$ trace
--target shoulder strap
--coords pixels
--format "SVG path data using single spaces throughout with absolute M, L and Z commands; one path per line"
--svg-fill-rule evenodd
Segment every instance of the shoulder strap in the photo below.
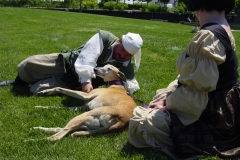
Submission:
M 229 50 L 232 50 L 231 42 L 229 38 L 228 34 L 222 26 L 216 23 L 208 23 L 204 25 L 201 28 L 201 30 L 208 30 L 212 32 L 221 42 L 224 46 L 226 50 L 226 54 L 227 52 L 228 54 Z
M 98 56 L 97 64 L 98 66 L 102 66 L 107 60 L 110 56 L 112 52 L 112 50 L 111 45 L 117 41 L 118 39 L 118 37 L 117 37 L 110 32 L 109 31 L 101 30 L 100 29 L 99 33 L 102 39 L 103 43 L 103 50 L 99 57 Z
M 229 38 L 228 34 L 222 26 L 218 24 L 214 23 L 210 23 L 203 25 L 201 28 L 201 30 L 208 30 L 212 32 L 221 42 L 224 45 L 226 54 L 226 58 L 225 62 L 219 65 L 218 64 L 219 78 L 217 84 L 216 90 L 214 91 L 219 91 L 231 88 L 237 81 L 238 77 L 238 60 L 236 54 L 231 45 L 231 42 Z

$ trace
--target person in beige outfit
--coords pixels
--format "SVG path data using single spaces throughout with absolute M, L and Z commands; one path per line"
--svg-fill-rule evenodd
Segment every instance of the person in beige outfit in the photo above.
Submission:
M 194 12 L 200 22 L 200 29 L 191 40 L 187 48 L 178 58 L 176 64 L 178 75 L 177 79 L 170 83 L 168 87 L 157 91 L 157 94 L 147 108 L 143 108 L 139 106 L 135 108 L 129 124 L 128 137 L 128 142 L 138 148 L 151 147 L 155 148 L 162 152 L 164 152 L 173 159 L 187 158 L 200 155 L 207 156 L 216 155 L 220 157 L 227 158 L 240 157 L 240 87 L 238 81 L 238 61 L 236 53 L 235 41 L 228 23 L 225 17 L 233 8 L 235 0 L 190 0 L 189 10 Z

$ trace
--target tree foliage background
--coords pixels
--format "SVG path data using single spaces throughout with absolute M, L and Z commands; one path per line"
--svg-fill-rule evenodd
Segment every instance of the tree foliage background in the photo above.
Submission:
M 188 13 L 187 6 L 189 4 L 190 0 L 175 0 L 179 3 L 174 8 L 170 8 L 170 9 L 158 3 L 149 3 L 153 0 L 142 0 L 148 3 L 144 4 L 142 3 L 138 3 L 142 1 L 140 0 L 136 1 L 132 4 L 120 3 L 119 1 L 121 0 L 102 0 L 99 4 L 97 0 L 81 0 L 82 4 L 82 9 L 97 9 L 99 8 L 111 10 L 116 10 L 120 11 L 127 10 L 140 10 L 144 12 L 160 12 L 181 13 Z M 66 8 L 79 9 L 80 5 L 79 0 L 65 0 L 62 2 L 55 0 L 0 0 L 0 6 L 21 7 L 36 7 L 57 8 Z M 240 12 L 240 0 L 235 0 L 235 11 Z M 167 4 L 170 0 L 161 0 L 161 3 Z

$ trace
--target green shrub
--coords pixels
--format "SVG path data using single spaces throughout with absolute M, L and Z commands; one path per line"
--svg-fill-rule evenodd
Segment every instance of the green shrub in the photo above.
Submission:
M 141 6 L 142 4 L 138 2 L 134 2 L 134 6 Z
M 45 2 L 44 0 L 41 4 L 40 3 L 41 7 L 52 8 L 51 1 L 47 0 Z
M 170 8 L 171 7 L 166 7 L 166 12 L 169 13 L 174 13 L 174 7 Z
M 152 3 L 147 6 L 149 7 L 147 7 L 149 12 L 155 12 L 159 11 L 159 5 Z
M 179 2 L 177 6 L 174 7 L 174 12 L 179 13 L 186 13 L 187 12 L 187 8 L 186 4 L 182 3 L 184 2 Z
M 134 2 L 134 4 L 128 4 L 128 9 L 131 10 L 141 10 L 139 9 L 143 6 L 138 2 Z
M 80 8 L 80 4 L 78 0 L 72 0 L 72 4 L 71 2 L 70 7 L 71 8 L 75 9 Z
M 128 8 L 128 4 L 121 3 L 117 3 L 115 7 L 118 11 L 123 11 L 127 9 Z
M 139 9 L 143 12 L 147 12 L 148 10 L 148 6 L 145 4 L 143 4 L 141 9 Z
M 115 9 L 116 3 L 117 2 L 110 1 L 105 3 L 104 2 L 103 8 L 106 9 L 110 10 L 111 11 Z
M 97 2 L 93 0 L 88 0 L 90 1 L 83 1 L 82 3 L 83 9 L 97 9 L 98 7 L 98 6 Z

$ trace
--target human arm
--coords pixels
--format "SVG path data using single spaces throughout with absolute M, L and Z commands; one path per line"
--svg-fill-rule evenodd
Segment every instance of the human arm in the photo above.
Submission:
M 83 92 L 87 92 L 87 93 L 91 91 L 92 89 L 93 91 L 93 87 L 91 83 L 89 82 L 83 82 L 82 85 L 82 90 Z
M 128 92 L 131 94 L 139 90 L 140 88 L 138 82 L 135 78 L 135 77 L 132 79 L 127 79 L 127 83 L 126 87 Z
M 167 110 L 166 106 L 166 102 L 167 96 L 168 95 L 162 97 L 162 98 L 155 102 L 149 104 L 147 108 L 152 108 L 162 110 Z
M 121 72 L 123 72 L 127 80 L 126 83 L 126 87 L 127 91 L 131 94 L 139 90 L 140 88 L 137 80 L 136 79 L 134 71 L 134 67 L 132 63 L 131 62 L 130 60 L 126 66 L 126 64 L 121 66 L 120 69 Z
M 96 33 L 95 35 L 91 37 L 89 41 L 87 41 L 80 53 L 74 64 L 75 70 L 79 77 L 79 82 L 82 83 L 83 91 L 87 92 L 91 90 L 92 90 L 91 79 L 96 77 L 93 70 L 95 66 L 96 68 L 97 63 L 96 63 L 99 56 L 102 52 L 103 48 L 103 44 L 102 39 L 99 33 Z
M 200 116 L 206 107 L 208 102 L 208 93 L 216 89 L 216 87 L 219 75 L 218 69 L 218 65 L 224 62 L 226 58 L 225 49 L 222 43 L 216 38 L 212 32 L 205 30 L 200 30 L 195 36 L 190 43 L 186 51 L 178 58 L 177 63 L 177 70 L 179 74 L 179 81 L 182 85 L 169 95 L 166 101 L 166 107 L 178 116 L 182 123 L 186 126 L 193 123 L 198 120 Z
M 153 98 L 153 99 L 150 103 L 147 108 L 153 108 L 163 110 L 167 109 L 166 108 L 166 100 L 167 96 L 171 94 L 178 86 L 178 78 L 179 76 L 167 86 L 167 88 L 158 89 L 156 92 L 156 94 Z

